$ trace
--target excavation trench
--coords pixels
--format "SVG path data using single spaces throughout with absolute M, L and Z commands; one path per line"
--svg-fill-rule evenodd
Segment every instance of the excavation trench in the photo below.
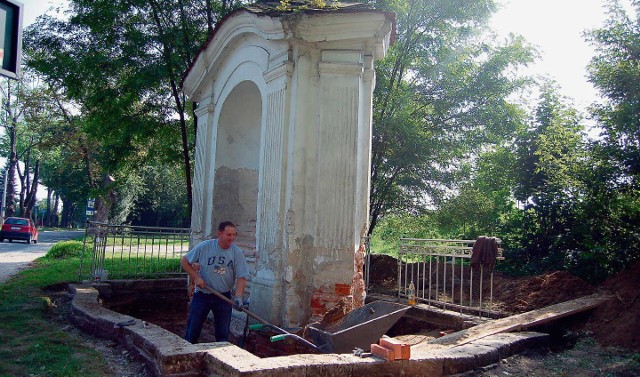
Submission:
M 281 341 L 273 342 L 272 337 L 282 333 L 268 326 L 262 326 L 253 318 L 243 313 L 234 312 L 230 342 L 262 358 L 307 353 L 350 353 L 359 347 L 368 353 L 368 345 L 375 342 L 386 333 L 396 336 L 409 336 L 408 339 L 425 339 L 461 329 L 464 325 L 456 316 L 439 315 L 422 317 L 418 315 L 419 309 L 415 314 L 404 316 L 410 307 L 382 300 L 374 300 L 361 309 L 355 310 L 346 317 L 327 325 L 314 324 L 306 328 L 285 329 L 299 338 L 286 338 Z M 115 312 L 133 317 L 145 322 L 154 324 L 180 337 L 185 334 L 189 305 L 185 290 L 186 281 L 182 279 L 165 279 L 152 282 L 144 280 L 134 281 L 111 281 L 92 285 L 99 291 L 99 300 L 103 306 Z M 215 343 L 213 320 L 211 316 L 206 323 L 200 338 L 199 343 Z M 319 349 L 304 344 L 300 338 L 309 340 Z
M 200 344 L 191 344 L 182 339 L 187 317 L 186 283 L 184 279 L 145 280 L 108 281 L 89 285 L 71 285 L 69 288 L 73 295 L 71 317 L 74 324 L 91 334 L 112 339 L 143 356 L 155 374 L 165 376 L 243 376 L 272 375 L 317 376 L 336 375 L 344 376 L 379 375 L 420 375 L 441 376 L 460 373 L 495 363 L 501 359 L 520 352 L 528 348 L 548 344 L 550 336 L 544 333 L 525 331 L 516 332 L 501 320 L 483 320 L 422 305 L 412 308 L 389 329 L 385 334 L 412 345 L 410 360 L 386 361 L 365 353 L 364 357 L 350 353 L 319 354 L 290 339 L 272 344 L 268 339 L 274 334 L 264 330 L 249 331 L 245 337 L 243 332 L 245 321 L 241 315 L 234 315 L 232 343 L 213 343 L 212 325 L 206 324 Z M 482 326 L 496 329 L 479 335 L 473 330 Z

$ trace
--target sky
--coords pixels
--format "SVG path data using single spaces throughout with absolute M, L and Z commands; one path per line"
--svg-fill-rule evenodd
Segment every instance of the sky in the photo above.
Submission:
M 593 49 L 585 40 L 582 34 L 585 30 L 597 28 L 603 26 L 606 17 L 603 0 L 500 0 L 504 7 L 491 19 L 491 27 L 502 35 L 507 35 L 511 32 L 524 36 L 526 40 L 538 48 L 542 58 L 528 69 L 528 73 L 548 76 L 558 82 L 562 93 L 574 100 L 574 105 L 579 109 L 583 109 L 598 98 L 597 92 L 586 78 L 586 67 L 594 53 Z
M 24 6 L 24 12 L 23 25 L 28 25 L 34 22 L 36 18 L 40 15 L 44 14 L 48 9 L 52 7 L 57 7 L 68 2 L 64 0 L 16 0 L 21 2 Z

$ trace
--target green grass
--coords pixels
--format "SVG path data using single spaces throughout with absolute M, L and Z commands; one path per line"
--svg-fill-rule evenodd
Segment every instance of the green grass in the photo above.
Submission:
M 83 246 L 85 251 L 82 263 L 81 279 L 92 279 L 91 272 L 92 268 L 108 270 L 108 278 L 118 279 L 129 278 L 148 278 L 171 277 L 177 273 L 182 274 L 183 272 L 180 266 L 180 259 L 183 253 L 186 253 L 188 244 L 183 241 L 156 240 L 152 242 L 151 239 L 126 239 L 125 244 L 113 243 L 111 239 L 106 240 L 106 246 L 100 246 L 105 249 L 104 261 L 92 261 L 94 246 L 90 239 L 85 243 L 69 242 L 64 252 L 52 249 L 49 254 L 58 256 L 65 253 L 75 255 L 81 255 Z M 181 246 L 185 247 L 173 249 L 172 246 Z
M 188 247 L 189 244 L 188 235 L 180 237 L 173 238 L 167 235 L 155 237 L 138 237 L 130 235 L 126 237 L 108 236 L 105 242 L 106 246 L 123 246 L 127 247 L 132 246 L 132 247 L 157 245 L 166 246 L 183 246 Z M 91 240 L 88 244 L 94 244 Z
M 162 257 L 158 258 L 142 258 L 140 257 L 117 256 L 113 257 L 109 257 L 105 259 L 105 268 L 108 272 L 110 278 L 118 279 L 125 278 L 150 278 L 167 277 L 177 273 L 183 274 L 183 272 L 180 266 L 180 258 L 166 258 Z M 86 271 L 89 267 L 87 266 L 82 269 Z
M 58 319 L 60 308 L 56 306 L 42 289 L 53 284 L 76 281 L 80 261 L 78 256 L 62 259 L 47 256 L 36 260 L 34 267 L 24 271 L 0 286 L 0 376 L 101 376 L 108 375 L 108 368 L 100 353 L 93 349 L 83 345 L 80 338 L 63 329 L 69 323 Z

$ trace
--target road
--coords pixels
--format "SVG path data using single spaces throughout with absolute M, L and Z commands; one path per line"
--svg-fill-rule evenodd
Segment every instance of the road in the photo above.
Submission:
M 4 242 L 0 243 L 0 283 L 7 281 L 10 277 L 26 267 L 34 260 L 46 254 L 53 244 L 59 241 L 73 239 L 84 236 L 84 229 L 77 231 L 41 231 L 39 235 L 39 242 L 36 244 L 28 244 L 23 241 Z

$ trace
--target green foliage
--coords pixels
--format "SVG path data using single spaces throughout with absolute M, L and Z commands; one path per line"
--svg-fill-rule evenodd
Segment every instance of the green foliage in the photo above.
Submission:
M 4 131 L 0 137 L 0 155 L 8 160 L 9 175 L 7 191 L 8 203 L 16 202 L 15 211 L 9 209 L 10 214 L 25 217 L 31 217 L 35 206 L 38 186 L 32 183 L 39 180 L 41 162 L 44 157 L 45 146 L 55 133 L 57 122 L 54 103 L 50 97 L 50 93 L 38 83 L 37 78 L 29 70 L 25 69 L 20 80 L 16 81 L 7 79 L 0 81 L 0 91 L 3 98 L 2 124 Z M 19 182 L 19 187 L 15 187 L 15 182 Z
M 125 218 L 135 196 L 127 176 L 138 167 L 159 162 L 182 162 L 189 212 L 191 191 L 191 159 L 195 135 L 193 121 L 186 111 L 191 109 L 179 87 L 179 82 L 212 28 L 214 21 L 236 6 L 236 2 L 225 3 L 192 1 L 92 1 L 76 0 L 70 2 L 69 17 L 64 20 L 49 16 L 42 17 L 31 27 L 25 30 L 25 48 L 27 64 L 39 72 L 52 87 L 56 88 L 61 103 L 70 105 L 79 116 L 71 116 L 68 110 L 66 114 L 67 135 L 71 145 L 62 144 L 60 158 L 64 161 L 65 155 L 75 153 L 75 160 L 81 169 L 57 167 L 69 173 L 78 171 L 88 184 L 80 186 L 92 196 L 110 202 L 113 189 L 121 192 L 110 219 L 117 223 Z M 106 187 L 100 182 L 106 174 L 116 178 L 115 187 Z
M 396 241 L 402 238 L 437 238 L 438 235 L 434 220 L 427 214 L 420 216 L 394 215 L 388 216 L 381 222 L 380 229 L 377 233 L 383 241 Z
M 521 122 L 522 109 L 506 100 L 528 82 L 514 77 L 508 73 L 533 59 L 533 51 L 521 38 L 515 37 L 501 44 L 490 41 L 493 37 L 482 28 L 495 9 L 494 1 L 471 0 L 451 2 L 444 1 L 412 1 L 390 2 L 387 6 L 398 14 L 398 30 L 395 44 L 391 47 L 386 58 L 376 66 L 377 80 L 374 101 L 372 155 L 371 220 L 370 233 L 375 227 L 379 219 L 391 213 L 405 211 L 415 215 L 425 210 L 429 204 L 437 204 L 447 191 L 458 188 L 462 177 L 468 174 L 467 164 L 489 145 L 494 145 L 510 137 Z
M 438 227 L 436 222 L 430 214 L 424 214 L 420 216 L 400 215 L 393 215 L 385 216 L 376 228 L 371 236 L 371 249 L 373 253 L 397 256 L 398 250 L 398 243 L 401 238 L 442 238 L 438 231 Z
M 474 239 L 481 235 L 492 235 L 497 234 L 498 226 L 500 225 L 501 215 L 495 202 L 486 193 L 471 187 L 463 188 L 459 194 L 449 200 L 445 201 L 438 209 L 436 216 L 439 226 L 445 238 L 464 239 Z
M 596 56 L 593 57 L 589 66 L 589 79 L 607 101 L 593 106 L 593 112 L 602 128 L 601 143 L 607 150 L 608 154 L 624 166 L 624 172 L 635 181 L 640 171 L 640 75 L 638 71 L 640 60 L 640 30 L 637 26 L 640 22 L 640 3 L 633 1 L 632 5 L 634 14 L 630 15 L 619 1 L 611 0 L 608 4 L 608 18 L 604 27 L 590 31 L 587 35 L 588 40 L 596 47 Z
M 83 253 L 88 256 L 90 250 L 85 247 L 83 241 L 75 241 L 60 241 L 53 245 L 46 255 L 46 258 L 59 259 L 79 257 L 83 255 Z
M 581 248 L 580 240 L 575 237 L 580 233 L 581 214 L 580 205 L 585 199 L 586 183 L 583 179 L 583 172 L 587 169 L 585 144 L 583 138 L 581 119 L 565 98 L 560 97 L 553 83 L 544 83 L 541 89 L 540 99 L 528 127 L 520 132 L 516 139 L 515 159 L 511 170 L 514 172 L 514 195 L 523 211 L 510 231 L 520 233 L 512 238 L 508 248 L 510 253 L 517 258 L 518 263 L 528 266 L 524 269 L 533 272 L 538 272 L 550 269 L 566 268 L 565 263 L 569 256 Z
M 127 221 L 134 225 L 153 226 L 187 227 L 190 220 L 187 213 L 183 172 L 174 164 L 156 164 L 147 166 L 140 171 L 140 188 L 142 192 L 137 196 L 134 211 L 130 215 Z

